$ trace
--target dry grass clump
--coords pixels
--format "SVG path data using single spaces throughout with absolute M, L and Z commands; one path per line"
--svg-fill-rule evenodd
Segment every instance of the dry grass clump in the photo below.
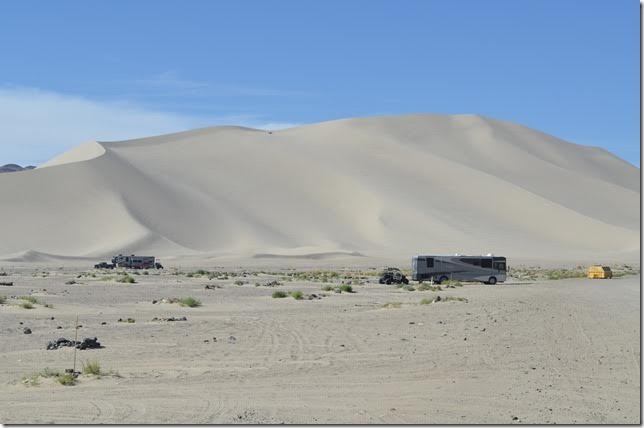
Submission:
M 5 304 L 6 302 L 6 298 L 7 300 L 6 296 L 2 295 L 0 295 L 0 304 Z
M 463 302 L 467 303 L 468 301 L 469 300 L 463 297 L 448 296 L 441 299 L 440 302 L 444 302 L 455 301 Z
M 126 273 L 116 279 L 116 282 L 123 283 L 128 283 L 132 284 L 136 283 L 136 282 L 135 278 Z
M 22 296 L 18 299 L 24 300 L 30 303 L 34 304 L 38 304 L 39 302 L 37 298 L 32 296 Z
M 420 304 L 423 305 L 427 305 L 432 303 L 432 300 L 427 298 L 423 298 L 422 300 L 421 298 Z
M 442 291 L 442 287 L 439 285 L 432 285 L 425 283 L 421 283 L 416 286 L 416 290 L 421 291 Z
M 100 364 L 97 359 L 92 361 L 88 361 L 84 363 L 83 362 L 83 366 L 82 370 L 83 374 L 98 376 L 102 375 L 101 368 Z
M 46 368 L 41 371 L 34 373 L 28 376 L 22 377 L 22 383 L 28 386 L 39 386 L 41 378 L 58 378 L 63 375 L 61 372 L 47 368 Z
M 399 308 L 402 306 L 402 302 L 388 302 L 381 306 L 384 308 L 388 309 L 395 308 Z
M 67 373 L 63 374 L 62 374 L 57 377 L 57 381 L 61 384 L 65 386 L 72 386 L 76 384 L 77 380 L 72 373 Z
M 460 281 L 456 280 L 447 280 L 442 283 L 445 287 L 446 288 L 451 288 L 462 287 L 463 285 Z

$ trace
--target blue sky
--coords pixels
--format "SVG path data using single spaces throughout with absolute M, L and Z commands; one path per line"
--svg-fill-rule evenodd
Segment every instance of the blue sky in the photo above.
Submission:
M 604 147 L 639 167 L 639 2 L 634 0 L 583 1 L 579 0 L 335 1 L 16 1 L 0 1 L 0 162 L 39 163 L 88 139 L 110 140 L 142 136 L 217 124 L 231 124 L 275 128 L 345 117 L 425 112 L 438 113 L 475 113 L 523 124 L 576 143 Z

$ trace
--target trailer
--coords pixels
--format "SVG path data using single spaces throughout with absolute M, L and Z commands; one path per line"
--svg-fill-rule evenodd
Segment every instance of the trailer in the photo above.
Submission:
M 453 256 L 437 255 L 418 255 L 412 257 L 412 280 L 421 282 L 427 280 L 432 281 L 439 284 L 448 280 L 468 281 L 481 282 L 487 284 L 493 284 L 506 281 L 507 266 L 505 257 L 494 256 L 490 254 L 486 256 L 467 256 L 458 254 Z

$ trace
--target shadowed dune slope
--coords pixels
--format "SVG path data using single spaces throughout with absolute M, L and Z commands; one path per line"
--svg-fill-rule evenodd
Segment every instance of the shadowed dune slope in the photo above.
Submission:
M 160 256 L 194 255 L 255 257 L 341 254 L 386 257 L 426 252 L 443 253 L 500 253 L 526 257 L 572 258 L 635 252 L 639 250 L 639 169 L 604 150 L 570 143 L 519 125 L 472 115 L 410 115 L 339 120 L 270 132 L 238 127 L 217 127 L 122 142 L 88 143 L 26 173 L 0 175 L 2 210 L 0 255 L 13 260 L 35 254 L 86 257 L 106 256 L 116 252 L 150 253 Z

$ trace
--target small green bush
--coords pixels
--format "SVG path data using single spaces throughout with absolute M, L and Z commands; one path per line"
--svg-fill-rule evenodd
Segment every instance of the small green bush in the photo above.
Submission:
M 302 300 L 303 298 L 303 294 L 301 291 L 297 290 L 295 291 L 290 292 L 291 297 L 292 297 L 296 300 Z
M 288 296 L 288 295 L 286 292 L 282 291 L 276 291 L 272 293 L 272 298 L 284 298 Z
M 19 305 L 21 307 L 25 309 L 34 309 L 34 305 L 30 302 L 23 302 L 23 303 Z
M 74 280 L 68 280 L 70 281 L 66 281 L 65 284 L 67 285 L 71 285 L 76 284 L 76 281 Z
M 20 299 L 24 300 L 33 304 L 37 304 L 39 303 L 37 299 L 38 298 L 36 298 L 32 296 L 21 296 Z
M 198 300 L 192 297 L 187 297 L 185 298 L 179 299 L 178 301 L 181 306 L 196 307 L 201 306 L 201 302 Z
M 6 302 L 6 296 L 2 295 L 0 295 L 0 304 L 5 304 Z
M 322 290 L 325 291 L 333 291 L 334 287 L 331 285 L 326 285 L 322 287 Z
M 339 287 L 342 292 L 353 293 L 352 285 L 344 284 Z
M 427 305 L 432 303 L 432 300 L 427 298 L 423 298 L 422 300 L 421 298 L 420 304 L 423 305 Z
M 234 283 L 234 285 L 241 286 L 245 283 L 244 282 L 240 280 L 236 280 Z

